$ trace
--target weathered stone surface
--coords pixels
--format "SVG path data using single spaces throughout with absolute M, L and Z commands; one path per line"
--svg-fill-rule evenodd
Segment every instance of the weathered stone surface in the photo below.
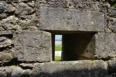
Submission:
M 28 2 L 33 0 L 17 0 L 20 2 Z
M 116 23 L 116 8 L 115 7 L 112 7 L 108 8 L 108 18 L 107 16 L 108 20 L 108 27 L 110 31 L 115 32 L 116 32 L 116 25 L 115 27 Z
M 5 14 L 6 8 L 6 2 L 2 1 L 0 1 L 0 19 L 6 18 L 7 16 L 6 12 Z M 9 6 L 9 8 L 10 8 L 10 7 Z
M 1 1 L 3 2 L 0 2 L 0 13 L 3 13 L 5 9 L 4 5 L 5 7 L 5 2 Z
M 91 77 L 104 77 L 108 74 L 107 72 L 107 68 L 106 64 L 102 61 L 90 61 L 86 60 L 88 61 L 82 60 L 84 61 L 78 61 L 72 62 L 74 61 L 68 62 L 58 62 L 46 63 L 36 64 L 34 69 L 32 73 L 35 75 L 32 77 L 42 77 L 40 76 L 44 77 L 42 76 L 47 77 L 88 77 L 86 76 Z
M 29 61 L 27 62 L 32 61 L 30 62 L 36 61 L 43 62 L 47 61 L 51 61 L 51 55 L 52 57 L 51 53 L 52 55 L 51 51 L 52 53 L 51 47 L 52 49 L 51 44 L 51 34 L 47 32 L 42 31 L 34 32 L 35 31 L 31 32 L 31 31 L 29 32 L 22 32 L 14 35 L 14 47 L 15 45 L 14 49 L 14 53 L 16 57 L 17 57 L 19 61 Z
M 9 16 L 8 18 L 4 19 L 1 21 L 0 20 L 0 24 L 1 30 L 0 28 L 1 31 L 6 30 L 17 30 L 17 31 L 21 30 L 21 28 L 17 23 L 19 22 L 17 17 L 13 16 Z
M 15 7 L 12 5 L 5 2 L 7 1 L 0 1 L 0 13 L 4 13 L 2 12 L 6 13 L 10 13 L 15 11 Z
M 24 68 L 31 68 L 31 70 L 34 66 L 34 63 L 21 63 L 20 66 Z
M 11 13 L 15 12 L 16 8 L 12 5 L 10 4 L 6 4 L 5 11 L 3 12 L 7 13 Z
M 8 15 L 6 13 L 2 13 L 1 15 L 0 13 L 0 20 L 6 18 Z
M 109 8 L 108 9 L 108 15 L 111 17 L 116 17 L 116 8 L 115 7 L 111 7 Z
M 12 35 L 12 32 L 10 31 L 0 31 L 0 35 L 4 36 L 3 35 L 5 36 L 6 35 Z
M 35 8 L 35 1 L 32 1 L 27 3 L 30 7 Z
M 99 7 L 98 5 L 99 5 L 98 3 L 100 2 L 96 2 L 101 0 L 37 0 L 38 4 L 38 6 L 44 5 L 45 6 L 46 5 L 52 7 L 56 7 L 54 8 L 58 7 L 69 8 L 79 8 L 77 9 L 81 8 L 80 9 L 83 7 L 85 9 L 89 7 L 91 7 L 89 9 L 93 8 L 98 9 L 98 8 L 96 8 Z M 97 6 L 98 7 L 95 6 L 97 5 Z M 104 0 L 102 0 L 102 1 L 103 1 Z M 78 6 L 80 7 L 77 7 Z M 102 6 L 102 8 L 103 8 L 103 7 Z
M 0 76 L 7 77 L 29 77 L 31 75 L 32 71 L 29 69 L 24 70 L 21 68 L 17 66 L 10 66 L 8 67 L 0 67 Z
M 28 6 L 26 3 L 20 2 L 19 4 L 15 4 L 16 10 L 15 12 L 19 17 L 22 16 L 28 15 L 33 13 L 35 10 L 34 8 Z
M 85 10 L 84 12 L 84 10 L 68 9 L 69 10 L 62 8 L 54 8 L 46 7 L 42 7 L 38 10 L 40 10 L 39 15 L 40 29 L 44 30 L 59 31 L 104 31 L 104 28 L 106 23 L 104 18 L 104 14 L 100 12 L 96 11 Z
M 38 25 L 37 27 L 38 21 L 38 17 L 37 19 L 36 15 L 31 15 L 29 16 L 23 16 L 22 18 L 26 19 L 24 20 L 20 20 L 20 23 L 19 23 L 23 31 L 24 30 L 35 30 L 33 31 L 38 30 Z
M 108 65 L 109 69 L 108 67 L 110 73 L 116 73 L 116 59 L 115 59 L 108 61 Z
M 17 31 L 26 30 L 38 30 L 37 23 L 38 23 L 38 19 L 35 13 L 35 1 L 31 0 L 32 1 L 28 0 L 22 0 L 25 2 L 13 2 L 12 0 L 12 3 L 5 1 L 0 1 L 0 21 L 1 19 L 0 24 L 0 31 L 9 30 Z
M 39 23 L 40 29 L 44 30 L 55 31 L 104 31 L 104 28 L 106 25 L 105 15 L 107 11 L 107 6 L 103 4 L 98 2 L 94 2 L 93 0 L 63 0 L 39 0 L 37 4 L 36 5 L 38 13 Z
M 116 8 L 112 7 L 111 6 L 108 10 L 108 18 L 107 16 L 108 20 L 108 27 L 110 31 L 115 32 L 116 32 L 116 25 L 115 27 L 116 23 Z
M 14 57 L 12 53 L 0 52 L 0 64 L 2 64 L 8 62 L 10 62 L 13 58 L 14 60 Z
M 16 10 L 14 6 L 11 4 L 10 4 L 3 0 L 4 1 L 0 1 L 0 20 L 8 17 L 9 16 L 14 15 L 15 10 Z
M 116 32 L 116 18 L 109 17 L 108 20 L 109 20 L 108 27 L 110 31 L 115 32 Z
M 116 36 L 116 34 L 114 33 L 97 33 L 95 36 L 95 56 L 97 56 L 97 58 L 104 58 L 109 59 L 116 56 L 116 44 L 115 46 L 116 42 L 116 38 L 115 40 Z
M 1 47 L 2 48 L 12 47 L 10 46 L 14 44 L 13 43 L 11 39 L 12 37 L 12 32 L 8 31 L 0 31 L 0 51 L 2 51 Z
M 2 36 L 1 38 L 0 36 L 0 48 L 4 48 L 12 45 L 13 44 L 12 40 Z

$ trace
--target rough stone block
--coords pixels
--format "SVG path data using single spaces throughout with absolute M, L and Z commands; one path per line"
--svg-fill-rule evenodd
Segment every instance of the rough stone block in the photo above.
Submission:
M 116 25 L 115 27 L 116 23 L 116 18 L 110 17 L 107 19 L 109 20 L 108 27 L 110 31 L 115 32 L 116 32 Z
M 0 31 L 0 35 L 3 35 L 1 36 L 6 35 L 12 35 L 12 32 L 10 31 Z
M 19 21 L 17 17 L 13 16 L 11 16 L 7 17 L 7 18 L 2 20 L 1 22 L 0 20 L 0 30 L 2 31 L 7 30 L 11 30 L 9 31 L 14 30 L 21 31 L 21 27 L 17 24 Z
M 21 67 L 15 66 L 7 66 L 9 67 L 5 66 L 7 67 L 0 67 L 0 77 L 30 77 L 32 72 L 30 69 L 22 69 Z
M 71 9 L 61 8 L 45 7 L 40 7 L 39 11 L 39 15 L 40 29 L 44 30 L 53 31 L 104 31 L 105 24 L 106 24 L 105 20 L 104 13 L 97 11 L 92 11 L 88 9 L 86 10 Z
M 91 77 L 105 77 L 107 74 L 107 68 L 106 64 L 102 61 L 94 61 L 84 60 L 82 61 L 78 61 L 72 62 L 74 61 L 68 62 L 57 62 L 47 63 L 35 64 L 35 65 L 34 69 L 32 73 L 34 76 L 32 77 L 44 77 L 42 76 L 47 77 L 88 77 L 86 76 Z
M 11 47 L 9 46 L 13 45 L 12 40 L 2 36 L 2 38 L 0 35 L 0 48 Z
M 99 4 L 102 4 L 102 2 L 97 2 L 98 0 L 96 1 L 96 0 L 43 0 L 43 1 L 42 0 L 37 0 L 37 6 L 46 5 L 50 7 L 55 7 L 56 8 L 56 7 L 61 7 L 61 8 L 78 8 L 79 9 L 80 8 L 80 9 L 85 9 L 88 8 L 91 9 L 91 8 L 98 9 L 98 7 L 102 6 L 102 5 L 98 6 Z M 104 8 L 103 6 L 102 8 Z M 99 8 L 99 9 L 101 9 Z M 102 0 L 103 1 L 103 0 Z
M 15 45 L 14 49 L 14 53 L 16 57 L 17 57 L 19 61 L 29 61 L 27 62 L 31 61 L 31 62 L 35 61 L 42 62 L 51 61 L 52 55 L 51 38 L 51 34 L 47 32 L 41 31 L 36 32 L 32 31 L 34 32 L 22 32 L 14 35 L 14 47 Z
M 108 15 L 111 17 L 116 17 L 116 8 L 115 7 L 111 7 L 109 8 L 108 9 Z
M 116 25 L 115 27 L 116 23 L 116 8 L 112 7 L 108 8 L 108 14 L 107 18 L 108 22 L 108 27 L 110 31 L 115 32 L 116 32 Z
M 23 17 L 27 15 L 31 14 L 36 10 L 32 8 L 27 5 L 26 3 L 21 2 L 17 4 L 15 4 L 16 9 L 15 13 L 20 17 L 22 16 Z
M 3 64 L 9 62 L 13 59 L 14 59 L 14 57 L 12 53 L 0 52 L 0 64 Z
M 13 34 L 9 31 L 0 31 L 0 51 L 1 51 L 6 48 L 9 47 L 11 47 L 13 44 L 12 39 L 11 41 L 12 35 Z
M 97 33 L 95 36 L 95 54 L 97 57 L 98 58 L 102 58 L 109 59 L 116 56 L 116 44 L 115 46 L 116 42 L 116 38 L 115 40 L 116 36 L 116 34 L 114 33 Z
M 106 24 L 105 15 L 107 11 L 107 7 L 103 4 L 92 0 L 67 0 L 69 1 L 65 0 L 46 0 L 42 1 L 37 1 L 36 7 L 38 12 L 39 19 L 40 25 L 39 23 L 40 29 L 44 30 L 55 31 L 59 32 L 57 31 L 104 31 L 104 28 Z

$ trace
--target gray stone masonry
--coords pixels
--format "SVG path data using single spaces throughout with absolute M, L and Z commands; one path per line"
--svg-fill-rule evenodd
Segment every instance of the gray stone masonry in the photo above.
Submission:
M 113 8 L 110 7 L 108 11 L 108 27 L 110 31 L 115 33 L 116 31 L 116 25 L 115 27 L 116 23 L 116 8 L 111 7 Z
M 95 54 L 97 58 L 104 58 L 108 59 L 115 58 L 116 56 L 116 47 L 115 42 L 116 44 L 116 40 L 115 37 L 116 39 L 116 34 L 114 33 L 104 33 L 100 32 L 102 33 L 97 32 L 99 33 L 95 35 Z
M 33 32 L 35 31 L 30 31 L 28 32 L 24 32 L 18 33 L 14 35 L 14 46 L 15 46 L 13 51 L 15 55 L 18 59 L 19 61 L 34 62 L 36 61 L 41 62 L 51 61 L 52 55 L 51 38 L 51 34 L 47 32 L 41 31 Z
M 111 13 L 112 13 L 110 5 L 106 0 L 75 0 L 37 0 L 37 5 L 36 3 L 37 14 L 39 19 L 39 23 L 38 26 L 39 26 L 41 30 L 45 30 L 53 32 L 62 33 L 69 31 L 94 31 L 111 32 L 110 27 L 109 29 L 109 24 L 110 24 L 112 24 L 112 20 L 110 23 L 109 21 L 108 23 L 109 19 L 108 15 Z M 112 28 L 113 30 L 114 24 L 113 26 L 111 25 Z
M 116 77 L 116 8 L 111 7 L 107 0 L 0 0 L 0 77 Z M 62 62 L 58 62 L 54 61 L 55 57 L 55 34 L 59 34 L 63 35 L 63 47 L 62 58 Z
M 44 77 L 42 76 L 47 77 L 106 77 L 108 75 L 107 68 L 107 64 L 106 66 L 105 62 L 99 60 L 97 61 L 81 60 L 83 61 L 76 61 L 72 62 L 74 61 L 64 62 L 55 62 L 47 63 L 35 64 L 35 66 L 33 72 L 31 72 L 35 75 L 32 77 Z
M 45 30 L 52 31 L 50 30 L 55 31 L 55 30 L 58 31 L 104 31 L 105 27 L 105 23 L 106 25 L 105 21 L 104 14 L 96 11 L 92 11 L 86 10 L 85 11 L 73 9 L 67 9 L 69 10 L 62 8 L 57 8 L 43 7 L 45 8 L 40 8 L 40 29 Z
M 87 2 L 82 1 L 82 2 L 79 0 L 75 1 L 77 0 L 71 1 L 73 0 L 63 0 L 53 1 L 49 0 L 51 1 L 43 2 L 43 3 L 39 1 L 38 0 L 38 4 L 37 8 L 38 6 L 37 12 L 38 10 L 39 24 L 40 22 L 39 26 L 41 30 L 54 31 L 62 31 L 60 32 L 65 31 L 104 31 L 105 29 L 107 24 L 106 19 L 106 14 L 107 10 L 105 5 L 103 3 L 95 2 Z

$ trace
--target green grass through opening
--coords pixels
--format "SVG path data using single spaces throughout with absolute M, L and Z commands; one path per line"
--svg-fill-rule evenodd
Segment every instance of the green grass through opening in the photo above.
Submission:
M 62 49 L 61 50 L 62 46 L 60 45 L 56 45 L 55 47 L 55 51 L 61 51 Z
M 58 44 L 60 45 L 55 45 L 55 52 L 61 52 L 62 50 L 62 45 Z M 55 56 L 55 61 L 61 61 L 61 56 Z
M 59 56 L 55 56 L 55 61 L 61 61 L 61 57 Z

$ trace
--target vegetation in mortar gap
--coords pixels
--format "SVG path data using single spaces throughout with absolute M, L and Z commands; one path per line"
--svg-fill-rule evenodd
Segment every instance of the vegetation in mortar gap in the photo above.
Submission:
M 109 0 L 109 2 L 112 7 L 116 7 L 116 0 Z

